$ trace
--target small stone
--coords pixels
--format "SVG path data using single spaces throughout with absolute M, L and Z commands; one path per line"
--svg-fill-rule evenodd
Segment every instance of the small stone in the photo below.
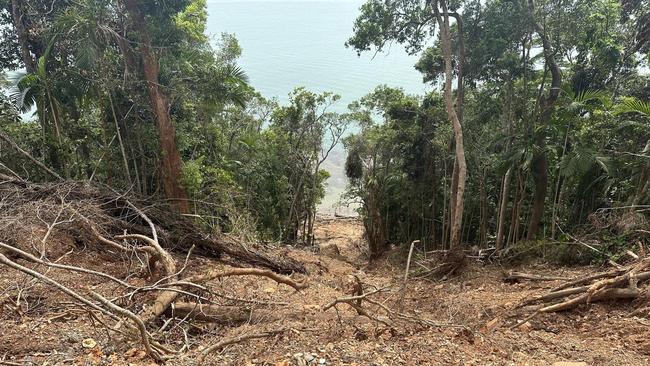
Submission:
M 326 363 L 326 359 L 324 358 L 320 358 L 318 364 L 321 365 L 325 365 Z
M 587 366 L 587 363 L 585 362 L 577 362 L 570 361 L 566 362 L 557 362 L 553 363 L 553 366 Z
M 526 322 L 520 326 L 519 327 L 520 330 L 526 332 L 530 332 L 532 329 L 532 324 L 530 322 Z M 559 365 L 562 366 L 567 366 L 565 365 Z
M 82 347 L 90 349 L 96 347 L 97 344 L 95 340 L 91 338 L 87 338 L 82 341 Z

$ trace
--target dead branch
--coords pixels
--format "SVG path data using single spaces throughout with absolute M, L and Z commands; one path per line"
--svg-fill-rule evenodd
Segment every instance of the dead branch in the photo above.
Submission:
M 538 281 L 548 281 L 565 280 L 569 279 L 565 277 L 553 276 L 546 276 L 531 274 L 520 272 L 513 271 L 509 271 L 504 277 L 502 281 L 511 283 L 513 282 L 517 282 L 521 280 Z
M 389 288 L 385 287 L 384 288 L 380 288 L 367 293 L 364 293 L 360 295 L 355 296 L 345 297 L 338 298 L 329 303 L 322 307 L 322 311 L 326 311 L 331 308 L 338 304 L 342 303 L 351 304 L 357 305 L 359 303 L 354 303 L 358 300 L 362 300 L 370 296 L 380 292 L 384 292 L 389 290 Z
M 147 255 L 151 257 L 155 256 L 157 254 L 155 248 L 147 246 L 141 247 L 137 247 L 129 248 L 114 241 L 106 238 L 102 236 L 92 223 L 85 217 L 77 213 L 87 224 L 92 234 L 101 242 L 112 247 L 117 250 L 124 252 L 128 252 L 135 251 L 140 252 Z
M 249 299 L 235 297 L 220 293 L 210 290 L 210 294 L 214 295 L 214 296 L 222 298 L 229 301 L 246 303 L 258 305 L 264 305 L 266 306 L 270 305 L 279 306 L 286 306 L 291 304 L 287 302 L 265 301 Z
M 163 361 L 167 358 L 160 354 L 159 351 L 153 348 L 150 342 L 151 335 L 147 332 L 145 324 L 139 317 L 128 310 L 118 306 L 114 304 L 110 301 L 99 294 L 95 292 L 91 292 L 92 296 L 105 306 L 121 315 L 126 317 L 132 320 L 137 327 L 140 333 L 141 340 L 143 344 L 148 355 L 154 359 L 158 361 Z
M 35 278 L 55 287 L 80 302 L 90 307 L 103 313 L 116 320 L 120 319 L 110 312 L 104 309 L 80 295 L 74 291 L 54 280 L 38 272 L 23 266 L 12 261 L 2 254 L 0 254 L 0 263 L 4 264 L 16 270 L 27 274 Z
M 154 250 L 147 249 L 148 253 L 153 254 L 150 258 L 150 267 L 153 271 L 156 262 L 162 263 L 163 275 L 167 280 L 176 281 L 176 265 L 172 256 L 160 246 L 156 239 L 153 239 L 143 235 L 137 234 L 127 234 L 125 235 L 119 235 L 114 238 L 124 240 L 130 239 L 141 240 L 149 244 L 150 245 L 142 248 L 151 248 Z M 154 233 L 154 238 L 157 237 Z
M 64 181 L 64 179 L 59 175 L 37 159 L 35 158 L 29 153 L 18 146 L 18 144 L 8 137 L 4 132 L 0 131 L 0 139 L 6 142 L 15 150 L 27 158 L 40 168 L 55 178 L 60 181 Z
M 254 339 L 265 338 L 277 335 L 285 332 L 289 329 L 279 329 L 265 332 L 248 334 L 238 336 L 233 338 L 229 338 L 221 341 L 207 348 L 201 353 L 197 359 L 197 364 L 202 365 L 206 357 L 211 353 L 226 346 L 242 342 L 248 340 Z
M 406 321 L 412 323 L 428 326 L 435 327 L 444 327 L 459 328 L 470 329 L 463 325 L 456 324 L 435 322 L 435 321 L 425 318 L 418 317 L 395 311 L 383 304 L 370 298 L 363 299 L 368 302 L 381 308 L 388 313 L 390 317 Z
M 612 277 L 617 276 L 624 272 L 624 271 L 617 269 L 611 271 L 588 276 L 576 279 L 568 282 L 551 290 L 551 292 L 556 292 L 579 285 L 591 282 L 595 280 L 607 277 Z
M 4 243 L 0 242 L 0 247 L 13 252 L 19 255 L 25 259 L 31 262 L 37 263 L 49 267 L 83 273 L 105 278 L 127 288 L 134 288 L 131 285 L 119 279 L 105 273 L 84 268 L 80 267 L 65 265 L 49 262 L 44 261 L 30 254 L 15 247 L 8 245 Z
M 280 275 L 269 270 L 250 268 L 238 268 L 223 272 L 210 271 L 202 275 L 193 276 L 176 283 L 202 283 L 219 278 L 232 276 L 247 275 L 252 275 L 268 277 L 276 281 L 290 286 L 297 290 L 303 289 L 308 286 L 306 282 L 297 282 L 286 276 Z M 179 292 L 175 290 L 163 291 L 156 299 L 151 307 L 143 315 L 143 321 L 147 323 L 163 314 L 175 300 L 178 296 Z
M 565 289 L 558 291 L 553 291 L 549 293 L 536 296 L 533 297 L 524 301 L 516 307 L 519 308 L 535 303 L 540 302 L 547 302 L 554 299 L 563 298 L 572 295 L 584 292 L 588 290 L 590 286 L 583 286 L 581 287 Z
M 543 305 L 536 307 L 536 311 L 528 317 L 512 326 L 511 328 L 516 328 L 538 315 L 538 314 L 559 312 L 572 309 L 582 304 L 586 304 L 613 299 L 633 299 L 639 297 L 640 292 L 636 284 L 650 279 L 650 271 L 642 272 L 650 268 L 650 258 L 645 258 L 625 270 L 619 269 L 570 281 L 569 284 L 578 284 L 598 280 L 600 280 L 591 284 L 579 287 L 565 288 L 566 285 L 558 287 L 549 293 L 536 296 L 522 302 L 518 308 L 535 303 L 542 303 Z M 572 295 L 578 295 L 554 304 L 548 304 L 554 300 L 567 298 Z
M 275 281 L 289 286 L 293 288 L 297 291 L 304 289 L 308 287 L 307 281 L 302 281 L 298 282 L 286 276 L 278 274 L 272 271 L 268 270 L 253 268 L 237 268 L 221 272 L 210 271 L 206 274 L 188 278 L 186 281 L 191 282 L 197 282 L 201 283 L 224 277 L 250 275 L 267 277 Z
M 364 293 L 360 295 L 345 297 L 338 298 L 322 307 L 323 311 L 326 311 L 331 308 L 339 304 L 345 303 L 356 311 L 358 315 L 364 316 L 371 320 L 379 323 L 387 327 L 392 329 L 394 327 L 386 321 L 372 315 L 361 306 L 361 301 L 365 299 L 366 301 L 369 296 L 376 294 L 380 292 L 388 291 L 388 288 L 384 287 L 385 288 L 379 288 L 367 293 Z
M 401 293 L 399 301 L 398 306 L 401 311 L 403 303 L 403 302 L 405 295 L 407 286 L 408 278 L 413 250 L 416 243 L 420 243 L 420 240 L 415 240 L 411 243 L 410 247 L 407 260 L 406 266 L 403 283 L 401 289 Z

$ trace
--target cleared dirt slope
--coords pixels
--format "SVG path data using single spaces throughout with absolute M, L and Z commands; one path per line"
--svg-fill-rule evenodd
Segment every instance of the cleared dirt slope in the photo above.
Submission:
M 509 330 L 508 325 L 521 318 L 509 318 L 513 305 L 526 297 L 552 287 L 560 282 L 506 284 L 501 281 L 502 271 L 500 267 L 472 265 L 460 276 L 445 282 L 434 282 L 424 279 L 410 280 L 404 298 L 403 313 L 453 326 L 435 327 L 407 322 L 391 329 L 358 313 L 344 303 L 323 312 L 322 307 L 333 300 L 353 293 L 357 275 L 366 290 L 388 287 L 372 298 L 396 310 L 404 268 L 396 253 L 389 254 L 385 260 L 372 267 L 367 267 L 361 222 L 353 219 L 320 219 L 315 236 L 319 244 L 337 244 L 340 254 L 321 254 L 315 249 L 277 248 L 276 252 L 304 263 L 309 272 L 310 287 L 299 292 L 261 277 L 224 278 L 215 283 L 220 292 L 214 299 L 222 304 L 244 307 L 251 313 L 250 321 L 235 325 L 220 325 L 172 320 L 157 336 L 176 348 L 188 346 L 190 350 L 169 361 L 170 365 L 191 365 L 203 348 L 229 337 L 278 329 L 287 330 L 277 336 L 246 341 L 226 347 L 206 358 L 206 364 L 219 365 L 434 365 L 550 365 L 560 361 L 584 362 L 589 365 L 650 365 L 650 320 L 629 315 L 641 301 L 594 304 L 570 312 L 538 317 L 517 330 Z M 63 294 L 4 267 L 0 267 L 0 293 L 13 295 L 0 309 L 0 359 L 18 364 L 152 364 L 136 344 L 123 342 Z M 111 275 L 120 276 L 129 272 L 127 264 L 80 247 L 63 236 L 55 236 L 51 242 L 61 246 L 59 262 L 94 267 L 113 261 Z M 572 269 L 528 267 L 518 269 L 522 271 L 571 277 L 582 275 L 594 269 Z M 196 257 L 189 260 L 188 274 L 228 267 L 209 259 Z M 95 282 L 71 284 L 76 287 L 93 286 L 99 290 L 110 291 L 108 283 Z M 66 281 L 66 274 L 52 270 L 48 273 L 57 280 Z M 368 306 L 372 316 L 385 321 L 382 313 Z M 247 299 L 255 302 L 242 303 L 231 298 Z M 22 289 L 18 300 L 14 295 L 18 288 Z M 178 255 L 177 260 L 181 264 L 185 259 Z

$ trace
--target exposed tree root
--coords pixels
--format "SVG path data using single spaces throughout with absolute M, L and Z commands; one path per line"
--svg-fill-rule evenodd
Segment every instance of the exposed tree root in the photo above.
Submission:
M 435 278 L 446 279 L 455 274 L 467 264 L 467 257 L 465 253 L 461 250 L 451 250 L 447 251 L 442 260 L 442 264 L 441 264 L 434 268 L 425 275 Z

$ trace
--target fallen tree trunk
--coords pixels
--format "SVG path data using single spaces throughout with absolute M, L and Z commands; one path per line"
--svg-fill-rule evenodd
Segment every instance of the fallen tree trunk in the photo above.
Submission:
M 564 311 L 572 309 L 582 304 L 615 299 L 633 299 L 640 296 L 641 292 L 638 288 L 639 283 L 650 280 L 650 258 L 646 258 L 626 268 L 590 276 L 567 282 L 572 285 L 598 280 L 587 285 L 576 287 L 564 288 L 567 286 L 560 286 L 548 293 L 532 297 L 521 302 L 516 308 L 521 308 L 535 303 L 539 304 L 534 313 L 516 324 L 512 328 L 518 327 L 539 314 Z M 558 303 L 552 303 L 557 300 L 562 300 Z M 567 298 L 573 295 L 578 295 L 572 298 Z
M 231 325 L 244 323 L 250 321 L 260 320 L 260 318 L 269 316 L 270 314 L 259 315 L 259 311 L 254 311 L 248 308 L 235 306 L 225 306 L 183 302 L 176 302 L 166 310 L 166 314 L 171 317 L 192 319 L 198 321 Z

